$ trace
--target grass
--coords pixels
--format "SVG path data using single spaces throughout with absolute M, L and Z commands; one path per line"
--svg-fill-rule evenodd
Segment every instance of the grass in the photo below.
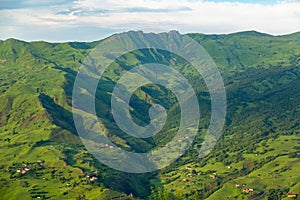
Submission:
M 86 56 L 97 43 L 69 43 L 25 42 L 11 39 L 0 42 L 0 175 L 0 196 L 4 199 L 31 199 L 43 194 L 43 198 L 60 199 L 74 199 L 85 196 L 89 199 L 108 199 L 132 193 L 137 197 L 144 199 L 150 194 L 150 186 L 158 187 L 163 184 L 164 190 L 191 200 L 199 192 L 199 199 L 222 199 L 226 198 L 243 199 L 247 198 L 266 199 L 275 195 L 285 199 L 285 193 L 292 192 L 300 193 L 299 160 L 299 80 L 300 76 L 298 58 L 300 54 L 299 34 L 277 37 L 251 32 L 245 32 L 229 35 L 213 35 L 189 34 L 205 48 L 215 61 L 223 76 L 228 98 L 228 114 L 223 136 L 210 154 L 202 159 L 197 158 L 197 149 L 202 140 L 200 134 L 195 143 L 185 155 L 169 167 L 154 174 L 130 175 L 112 170 L 98 162 L 85 150 L 77 136 L 71 118 L 71 104 L 72 85 L 77 71 Z M 131 113 L 137 122 L 143 124 L 148 120 L 145 106 L 149 106 L 144 97 L 147 92 L 151 101 L 161 103 L 169 107 L 170 119 L 164 128 L 164 133 L 154 138 L 143 140 L 124 135 L 116 126 L 110 113 L 110 95 L 115 83 L 129 66 L 149 61 L 167 64 L 171 56 L 163 51 L 158 56 L 151 50 L 137 51 L 120 58 L 104 76 L 102 90 L 97 92 L 96 106 L 101 124 L 113 142 L 127 150 L 139 152 L 162 145 L 170 140 L 175 132 L 178 119 L 176 100 L 169 91 L 156 86 L 148 86 L 136 91 Z M 206 94 L 207 90 L 186 63 L 175 63 L 196 87 L 196 91 L 199 95 L 202 116 L 201 127 L 204 131 L 209 120 L 210 101 Z M 246 184 L 246 187 L 252 187 L 258 192 L 253 195 L 241 193 L 241 188 L 234 187 L 236 183 Z M 32 169 L 27 174 L 21 175 L 15 171 L 22 168 L 25 163 Z M 97 176 L 99 180 L 92 182 L 86 176 Z M 195 172 L 200 174 L 193 177 L 186 176 Z M 43 167 L 37 164 L 38 159 L 43 161 Z M 186 166 L 191 166 L 194 170 L 187 170 Z M 215 179 L 209 176 L 216 172 Z

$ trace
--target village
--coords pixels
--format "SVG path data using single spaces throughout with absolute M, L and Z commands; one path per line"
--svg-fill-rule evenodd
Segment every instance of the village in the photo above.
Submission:
M 195 169 L 191 166 L 187 166 L 186 165 L 185 170 L 191 171 L 191 173 L 186 174 L 186 177 L 188 178 L 183 178 L 182 181 L 183 182 L 187 183 L 191 181 L 192 181 L 193 178 L 197 176 L 206 175 L 202 173 L 197 173 Z M 243 183 L 234 183 L 235 188 L 240 189 L 240 193 L 245 195 L 249 194 L 253 194 L 256 192 L 254 188 L 248 187 L 247 188 L 247 184 Z M 300 195 L 294 192 L 288 192 L 286 195 L 286 197 L 290 198 L 295 199 Z M 215 179 L 218 177 L 217 174 L 217 172 L 213 172 L 209 174 L 210 179 L 214 180 Z M 227 166 L 227 169 L 231 169 L 231 167 L 229 166 Z

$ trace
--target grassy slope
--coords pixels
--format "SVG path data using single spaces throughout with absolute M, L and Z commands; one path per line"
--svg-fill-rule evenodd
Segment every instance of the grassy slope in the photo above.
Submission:
M 80 161 L 78 158 L 79 165 L 68 166 L 66 156 L 61 150 L 57 143 L 74 145 L 79 142 L 78 138 L 69 131 L 55 131 L 60 129 L 54 122 L 56 120 L 62 120 L 64 118 L 53 118 L 42 104 L 40 98 L 41 93 L 46 93 L 49 99 L 56 98 L 56 104 L 62 109 L 71 110 L 67 105 L 66 96 L 63 86 L 67 83 L 64 75 L 68 73 L 63 70 L 78 68 L 80 59 L 84 59 L 85 50 L 72 48 L 70 44 L 50 44 L 43 42 L 26 43 L 12 39 L 1 42 L 0 53 L 2 61 L 1 66 L 1 87 L 2 91 L 0 96 L 1 108 L 1 125 L 0 129 L 1 137 L 1 176 L 2 180 L 0 190 L 1 196 L 5 199 L 30 199 L 36 196 L 41 196 L 45 192 L 45 197 L 66 198 L 75 198 L 84 193 L 88 197 L 98 197 L 107 193 L 104 186 L 99 188 L 89 184 L 85 188 L 73 186 L 84 179 Z M 23 168 L 22 163 L 35 163 L 39 160 L 43 160 L 45 169 L 35 169 L 34 164 L 29 164 L 33 174 L 25 175 L 20 177 L 16 170 Z M 60 176 L 67 175 L 66 180 L 62 181 Z M 55 169 L 54 178 L 50 178 L 53 169 Z M 50 141 L 48 145 L 42 145 L 43 141 Z M 119 193 L 109 192 L 112 196 L 115 195 L 119 196 Z M 89 172 L 96 168 L 87 166 Z M 72 183 L 72 187 L 65 186 L 68 182 Z M 12 168 L 8 174 L 5 170 L 10 167 Z
M 287 188 L 292 191 L 300 193 L 299 182 L 299 158 L 289 158 L 291 152 L 297 151 L 292 147 L 299 145 L 299 124 L 293 127 L 299 120 L 295 117 L 299 112 L 299 101 L 292 86 L 296 91 L 300 73 L 293 72 L 298 63 L 297 58 L 300 54 L 299 41 L 299 33 L 281 37 L 275 37 L 252 32 L 246 32 L 229 35 L 212 35 L 190 34 L 194 38 L 201 43 L 211 55 L 221 70 L 227 86 L 229 110 L 224 142 L 217 146 L 215 152 L 205 160 L 190 163 L 196 171 L 203 174 L 193 178 L 187 183 L 183 183 L 182 179 L 190 172 L 185 169 L 185 160 L 191 159 L 181 159 L 179 165 L 161 172 L 161 183 L 165 183 L 166 190 L 176 193 L 189 195 L 198 190 L 207 196 L 212 192 L 211 199 L 223 196 L 236 196 L 240 198 L 244 198 L 239 189 L 235 188 L 234 183 L 243 182 L 263 193 L 267 196 L 270 189 Z M 115 195 L 122 195 L 117 191 L 125 191 L 128 186 L 118 187 L 106 182 L 123 177 L 119 173 L 107 171 L 105 167 L 101 165 L 98 183 L 93 183 L 85 181 L 85 175 L 94 171 L 99 164 L 88 156 L 73 132 L 68 118 L 70 109 L 68 105 L 71 87 L 71 80 L 80 63 L 96 43 L 73 43 L 51 44 L 43 42 L 36 42 L 30 43 L 9 39 L 0 43 L 0 80 L 0 130 L 1 172 L 0 193 L 4 195 L 5 199 L 25 198 L 29 199 L 35 195 L 42 195 L 46 191 L 45 196 L 55 198 L 77 197 L 84 193 L 90 198 L 108 198 Z M 30 162 L 34 163 L 41 158 L 44 162 L 44 169 L 40 169 L 31 163 L 34 172 L 20 177 L 14 170 L 21 168 L 22 162 Z M 257 167 L 255 154 L 259 154 L 259 160 L 272 156 L 277 158 L 265 163 L 261 166 L 246 173 L 242 170 L 246 163 L 252 163 Z M 98 98 L 99 105 L 103 114 L 103 122 L 108 119 L 107 128 L 115 128 L 105 114 L 109 109 L 106 104 L 105 93 L 100 92 Z M 255 145 L 250 140 L 266 131 L 271 132 L 265 140 L 257 140 Z M 243 152 L 244 159 L 240 161 L 231 161 L 229 171 L 225 162 L 229 160 L 234 160 L 238 151 Z M 152 143 L 148 141 L 139 147 L 136 140 L 124 137 L 131 144 L 135 144 L 137 149 L 147 146 L 151 147 Z M 143 190 L 135 184 L 126 192 L 138 190 L 135 195 L 142 196 Z M 228 158 L 224 159 L 220 155 L 217 161 L 215 156 L 224 154 L 222 149 L 229 149 Z M 220 178 L 211 180 L 208 175 L 215 170 Z M 273 121 L 272 127 L 256 126 L 263 122 Z M 272 112 L 268 113 L 271 108 L 275 108 L 275 119 L 271 118 Z M 255 146 L 255 152 L 243 147 L 240 146 Z M 125 145 L 122 139 L 115 137 L 115 142 Z M 281 181 L 281 186 L 275 183 L 279 180 L 278 175 L 286 181 Z M 275 150 L 264 149 L 266 143 Z M 284 172 L 278 171 L 286 166 L 290 168 Z M 228 142 L 232 139 L 238 143 L 234 145 Z M 287 132 L 293 132 L 293 136 L 286 136 Z M 276 126 L 275 133 L 269 130 Z M 291 106 L 282 106 L 291 102 Z M 268 101 L 278 106 L 269 105 Z M 193 153 L 186 156 L 193 158 Z M 290 66 L 291 70 L 283 71 Z M 290 121 L 282 121 L 285 117 Z M 276 98 L 283 97 L 291 96 L 291 98 Z M 144 96 L 143 92 L 137 96 Z M 286 155 L 279 155 L 284 151 Z M 262 71 L 255 73 L 257 69 Z M 71 183 L 71 187 L 65 185 Z M 241 138 L 240 134 L 246 135 Z M 135 58 L 130 61 L 134 62 Z
M 203 45 L 219 65 L 224 75 L 227 89 L 228 101 L 228 120 L 225 129 L 225 139 L 215 149 L 215 153 L 203 162 L 188 164 L 201 175 L 190 178 L 188 183 L 182 181 L 191 171 L 185 169 L 186 165 L 177 169 L 181 175 L 178 179 L 178 173 L 171 172 L 163 175 L 164 179 L 167 183 L 165 187 L 172 191 L 187 194 L 198 190 L 202 193 L 211 194 L 209 199 L 223 199 L 236 198 L 240 199 L 251 198 L 267 199 L 271 197 L 280 199 L 284 197 L 288 191 L 299 193 L 300 172 L 299 163 L 299 157 L 291 158 L 291 152 L 298 152 L 299 142 L 299 101 L 294 99 L 299 99 L 299 62 L 294 62 L 294 58 L 299 56 L 299 49 L 298 45 L 300 40 L 299 33 L 294 35 L 281 38 L 250 32 L 242 34 L 236 34 L 229 36 L 217 36 L 191 35 Z M 234 185 L 238 183 L 255 189 L 255 193 L 251 195 L 246 195 L 241 192 L 241 188 L 237 189 Z M 242 161 L 233 161 L 238 157 L 237 150 L 242 153 L 243 157 Z M 245 172 L 244 168 L 245 164 L 252 165 L 250 172 Z M 212 180 L 209 176 L 212 172 L 217 172 L 217 178 Z M 262 140 L 256 138 L 265 133 L 268 135 Z M 272 189 L 281 190 L 285 192 L 277 191 L 276 195 L 271 194 Z M 238 57 L 227 55 L 230 52 Z M 292 46 L 292 49 L 286 48 L 286 45 Z M 251 37 L 254 33 L 258 37 Z M 266 125 L 266 120 L 271 123 Z M 256 164 L 263 161 L 262 165 Z M 283 134 L 286 136 L 278 136 Z

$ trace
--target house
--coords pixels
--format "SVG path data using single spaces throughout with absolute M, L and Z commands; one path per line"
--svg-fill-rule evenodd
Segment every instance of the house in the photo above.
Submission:
M 253 193 L 254 191 L 254 189 L 252 188 L 244 188 L 243 187 L 242 192 L 247 193 Z
M 188 179 L 184 179 L 186 178 L 182 179 L 183 182 L 188 182 Z
M 247 193 L 249 193 L 249 189 L 248 188 L 244 188 L 243 187 L 242 192 Z
M 197 175 L 190 173 L 186 176 L 191 178 Z
M 90 181 L 95 181 L 99 178 L 95 177 L 90 178 Z
M 39 165 L 43 165 L 43 161 L 42 160 L 38 160 L 37 162 Z
M 236 188 L 240 188 L 242 186 L 240 184 L 236 184 L 235 186 Z
M 294 192 L 290 192 L 292 193 L 288 193 L 287 197 L 290 198 L 295 198 L 299 195 Z
M 21 174 L 26 174 L 28 172 L 24 169 L 22 169 L 21 172 Z
M 215 179 L 217 177 L 213 174 L 210 174 L 210 178 Z
M 193 168 L 190 166 L 186 166 L 187 171 L 188 170 L 192 170 Z

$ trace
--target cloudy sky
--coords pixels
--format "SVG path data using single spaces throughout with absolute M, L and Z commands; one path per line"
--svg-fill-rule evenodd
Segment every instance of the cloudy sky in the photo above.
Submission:
M 115 33 L 131 30 L 142 30 L 146 32 L 160 32 L 172 30 L 178 30 L 182 33 L 193 32 L 208 33 L 229 33 L 247 30 L 255 30 L 275 35 L 287 34 L 300 31 L 300 0 L 267 0 L 263 1 L 253 0 L 254 1 L 246 0 L 0 0 L 0 39 L 15 38 L 29 41 L 36 40 L 59 41 L 91 41 L 101 39 Z

